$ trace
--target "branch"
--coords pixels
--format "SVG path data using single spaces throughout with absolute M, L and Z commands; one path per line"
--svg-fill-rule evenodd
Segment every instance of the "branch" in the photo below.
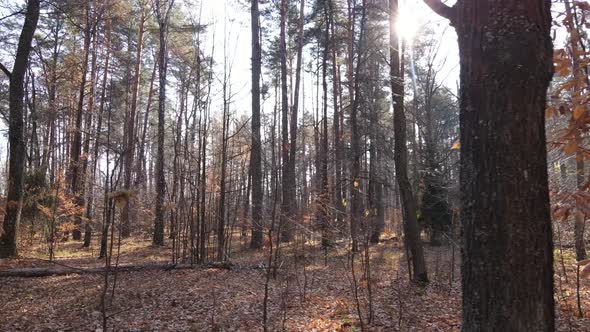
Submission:
M 9 79 L 11 78 L 11 73 L 1 62 L 0 65 L 0 71 L 1 69 L 3 73 L 4 72 Z
M 449 6 L 442 2 L 442 0 L 423 0 L 425 4 L 429 6 L 434 12 L 443 17 L 448 19 L 452 22 L 454 22 L 455 18 L 455 8 Z
M 14 16 L 25 13 L 23 10 L 20 10 L 15 12 L 0 18 L 0 21 L 2 21 L 13 16 Z

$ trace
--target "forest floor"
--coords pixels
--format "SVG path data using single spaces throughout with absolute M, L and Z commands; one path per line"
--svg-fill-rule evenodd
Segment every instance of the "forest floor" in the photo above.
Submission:
M 350 253 L 343 249 L 331 249 L 326 257 L 315 245 L 299 249 L 292 245 L 283 247 L 276 280 L 270 276 L 268 302 L 268 331 L 361 331 L 359 311 L 366 331 L 460 331 L 461 301 L 458 250 L 453 250 L 451 245 L 435 247 L 426 246 L 430 283 L 425 287 L 408 282 L 407 267 L 401 244 L 391 235 L 388 240 L 370 247 L 370 278 L 364 272 L 364 252 L 356 254 L 353 274 Z M 106 310 L 109 330 L 126 331 L 262 331 L 262 325 L 268 249 L 256 251 L 246 249 L 247 245 L 238 243 L 231 259 L 232 269 L 204 268 L 120 272 L 109 279 Z M 33 278 L 0 277 L 0 331 L 101 331 L 103 325 L 102 302 L 105 279 L 103 274 L 71 274 L 70 275 Z M 563 254 L 568 280 L 558 273 L 563 265 L 556 264 L 556 311 L 558 331 L 590 331 L 590 319 L 577 317 L 576 276 L 570 256 Z M 122 241 L 119 265 L 164 262 L 170 262 L 171 247 L 151 247 L 149 240 L 130 239 Z M 56 251 L 57 263 L 77 267 L 104 267 L 104 260 L 97 259 L 97 247 L 81 250 L 79 242 L 66 242 Z M 21 252 L 21 259 L 0 260 L 0 271 L 14 268 L 50 266 L 43 248 L 32 247 Z M 586 316 L 590 316 L 590 280 L 581 280 L 581 304 Z M 115 291 L 111 298 L 113 283 Z

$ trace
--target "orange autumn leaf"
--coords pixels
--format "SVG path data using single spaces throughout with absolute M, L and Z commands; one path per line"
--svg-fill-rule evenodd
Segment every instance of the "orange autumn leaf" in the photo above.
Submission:
M 570 140 L 567 144 L 564 149 L 564 152 L 568 155 L 575 153 L 578 147 L 578 146 L 575 140 Z
M 576 120 L 580 119 L 581 118 L 584 113 L 585 115 L 586 110 L 585 106 L 581 105 L 577 105 L 579 106 L 576 106 L 574 111 L 573 114 L 573 119 Z

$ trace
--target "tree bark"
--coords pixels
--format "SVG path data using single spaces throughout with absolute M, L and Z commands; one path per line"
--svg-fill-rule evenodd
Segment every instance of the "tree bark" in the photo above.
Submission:
M 137 105 L 141 76 L 141 61 L 143 41 L 144 30 L 146 19 L 146 11 L 143 6 L 143 0 L 139 2 L 141 12 L 139 20 L 139 28 L 137 42 L 137 47 L 135 64 L 133 80 L 131 105 L 127 119 L 125 134 L 125 151 L 124 186 L 125 190 L 130 190 L 132 183 L 133 162 L 135 147 L 135 129 Z M 131 232 L 130 225 L 130 212 L 131 200 L 123 209 L 121 215 L 121 231 L 122 237 L 129 237 Z
M 463 331 L 554 331 L 553 264 L 553 250 L 548 188 L 544 110 L 546 105 L 546 92 L 553 73 L 552 57 L 550 0 L 508 1 L 477 0 L 473 1 L 461 1 L 453 7 L 448 7 L 439 2 L 434 7 L 455 25 L 459 39 L 461 88 L 460 95 L 461 191 L 463 248 L 462 253 Z M 503 287 L 497 287 L 500 279 Z
M 400 54 L 400 47 L 399 38 L 395 29 L 395 24 L 399 13 L 397 0 L 390 0 L 390 75 L 394 116 L 394 135 L 395 139 L 394 148 L 394 159 L 397 182 L 400 190 L 400 196 L 402 203 L 404 226 L 404 232 L 405 244 L 411 254 L 414 281 L 421 282 L 428 282 L 428 278 L 421 239 L 416 216 L 416 203 L 408 176 L 408 161 L 407 140 L 406 131 L 407 127 L 404 109 L 404 89 L 402 65 Z
M 341 93 L 341 86 L 339 68 L 337 61 L 337 45 L 336 26 L 334 20 L 334 5 L 332 0 L 329 0 L 329 18 L 331 33 L 331 43 L 333 82 L 332 88 L 333 88 L 333 138 L 334 162 L 334 186 L 333 184 L 335 216 L 336 226 L 339 232 L 343 233 L 344 228 L 342 222 L 346 209 L 343 203 L 343 189 L 342 185 L 343 159 L 342 127 L 340 123 L 342 117 L 338 102 L 338 97 L 342 102 Z
M 351 131 L 351 157 L 352 161 L 351 170 L 351 209 L 350 230 L 352 241 L 352 251 L 358 251 L 358 230 L 361 220 L 362 206 L 360 189 L 361 187 L 360 173 L 361 169 L 361 150 L 360 141 L 361 139 L 358 120 L 358 114 L 360 99 L 360 84 L 359 82 L 363 58 L 362 49 L 366 18 L 366 0 L 363 0 L 358 45 L 358 58 L 355 73 L 352 74 L 354 58 L 354 53 L 349 54 L 349 80 L 354 83 L 349 82 L 350 96 L 352 104 L 350 117 Z M 351 31 L 350 48 L 352 51 L 354 42 L 354 32 Z M 354 14 L 350 14 L 349 19 L 354 20 Z M 350 12 L 354 12 L 354 8 L 349 8 Z
M 0 257 L 11 257 L 17 255 L 17 235 L 23 192 L 26 148 L 24 138 L 24 123 L 23 119 L 24 105 L 24 80 L 28 65 L 32 41 L 39 17 L 40 5 L 40 0 L 27 0 L 27 12 L 19 40 L 13 69 L 11 73 L 5 70 L 5 74 L 9 75 L 9 126 L 8 130 L 9 148 L 9 157 L 6 204 L 2 235 L 0 237 Z
M 69 180 L 71 193 L 76 196 L 75 198 L 78 205 L 84 205 L 84 199 L 82 194 L 83 188 L 83 180 L 81 156 L 82 150 L 82 126 L 84 99 L 87 80 L 86 77 L 88 69 L 88 64 L 91 35 L 90 2 L 85 5 L 85 22 L 83 48 L 83 55 L 81 77 L 79 88 L 75 122 L 75 130 L 71 147 L 70 158 L 70 169 Z M 75 240 L 81 240 L 81 232 L 80 228 L 81 220 L 78 216 L 74 222 L 75 226 L 71 236 Z
M 317 205 L 320 225 L 322 229 L 322 247 L 325 248 L 331 245 L 332 241 L 329 208 L 329 201 L 328 170 L 328 96 L 327 71 L 330 43 L 330 29 L 329 0 L 324 0 L 324 40 L 322 60 L 322 79 L 323 101 L 322 129 L 321 146 L 317 147 L 321 150 L 320 159 L 320 190 L 318 196 L 318 203 Z
M 159 29 L 159 51 L 158 55 L 159 79 L 158 129 L 156 171 L 156 192 L 155 215 L 153 241 L 154 245 L 164 245 L 164 219 L 165 213 L 164 209 L 165 189 L 166 184 L 164 170 L 165 119 L 167 72 L 167 33 L 169 16 L 175 0 L 166 0 L 163 9 L 160 1 L 155 1 L 155 8 Z
M 227 157 L 228 144 L 229 116 L 230 91 L 228 91 L 228 86 L 230 78 L 228 74 L 227 59 L 224 47 L 224 68 L 223 89 L 223 102 L 222 125 L 221 149 L 220 172 L 220 182 L 219 187 L 220 192 L 219 199 L 217 231 L 217 257 L 218 261 L 225 261 L 225 238 L 226 216 L 226 179 L 228 158 Z
M 571 90 L 572 108 L 576 107 L 582 103 L 581 106 L 585 108 L 583 98 L 580 96 L 584 89 L 583 85 L 584 77 L 588 78 L 581 69 L 579 58 L 580 51 L 578 43 L 580 39 L 578 30 L 574 22 L 577 21 L 576 17 L 576 13 L 572 8 L 570 1 L 564 0 L 566 14 L 570 19 L 565 21 L 566 26 L 570 34 L 569 40 L 572 63 L 572 74 L 574 78 L 574 83 Z M 574 233 L 576 260 L 580 261 L 586 259 L 586 251 L 584 239 L 585 223 L 586 217 L 580 206 L 576 206 L 577 210 L 574 216 Z M 570 126 L 574 128 L 574 138 L 578 147 L 575 154 L 576 158 L 576 184 L 578 190 L 583 190 L 585 183 L 584 151 L 580 148 L 583 143 L 583 135 L 575 123 L 575 119 L 572 118 Z M 576 205 L 581 204 L 577 200 Z M 583 115 L 580 117 L 584 118 L 587 116 Z M 588 112 L 585 109 L 584 113 Z
M 282 199 L 280 219 L 281 241 L 286 242 L 291 241 L 293 233 L 291 219 L 292 215 L 291 206 L 292 201 L 291 196 L 291 192 L 294 188 L 289 187 L 290 181 L 290 158 L 289 135 L 289 116 L 288 111 L 289 107 L 288 94 L 287 69 L 287 47 L 286 43 L 288 6 L 287 0 L 281 0 L 280 15 L 280 36 L 279 40 L 281 96 L 281 142 L 282 180 Z
M 76 274 L 103 274 L 108 270 L 103 267 L 86 268 L 70 267 L 53 268 L 51 267 L 43 267 L 41 268 L 19 268 L 0 271 L 0 278 L 32 278 Z M 196 267 L 190 264 L 167 264 L 161 264 L 153 263 L 151 264 L 125 265 L 109 267 L 108 272 L 131 272 L 146 271 L 161 270 L 165 271 L 193 269 Z M 222 269 L 231 270 L 233 266 L 230 262 L 211 262 L 213 263 L 203 264 L 201 268 L 212 269 Z
M 251 9 L 252 58 L 252 136 L 250 162 L 250 171 L 252 178 L 252 234 L 250 248 L 261 248 L 263 231 L 262 226 L 262 209 L 263 197 L 262 174 L 261 151 L 261 138 L 260 129 L 261 125 L 260 116 L 260 91 L 261 57 L 260 34 L 259 17 L 258 0 L 252 0 Z
M 84 157 L 83 160 L 83 176 L 88 179 L 88 160 L 90 149 L 90 144 L 92 128 L 92 119 L 94 116 L 95 92 L 97 69 L 97 47 L 98 43 L 97 36 L 97 31 L 95 27 L 92 32 L 92 54 L 91 65 L 90 94 L 88 106 L 88 111 L 86 115 L 86 120 L 85 127 L 87 132 L 85 136 L 85 140 L 83 150 Z M 95 172 L 93 172 L 92 177 L 89 182 L 85 202 L 86 205 L 85 210 L 84 234 L 83 247 L 89 247 L 90 245 L 92 233 L 92 228 L 90 219 L 93 200 L 93 195 L 92 191 Z M 101 128 L 97 128 L 96 136 L 94 134 L 95 142 L 98 142 L 97 136 Z M 94 160 L 97 156 L 92 159 L 95 165 L 97 160 Z M 109 71 L 105 65 L 105 72 Z

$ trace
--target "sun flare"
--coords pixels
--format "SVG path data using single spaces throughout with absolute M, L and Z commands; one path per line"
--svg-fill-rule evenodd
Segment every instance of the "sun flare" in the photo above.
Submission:
M 396 31 L 400 38 L 408 41 L 413 39 L 417 33 L 419 29 L 420 25 L 419 21 L 414 11 L 406 6 L 400 8 L 400 12 L 399 12 L 395 26 Z

